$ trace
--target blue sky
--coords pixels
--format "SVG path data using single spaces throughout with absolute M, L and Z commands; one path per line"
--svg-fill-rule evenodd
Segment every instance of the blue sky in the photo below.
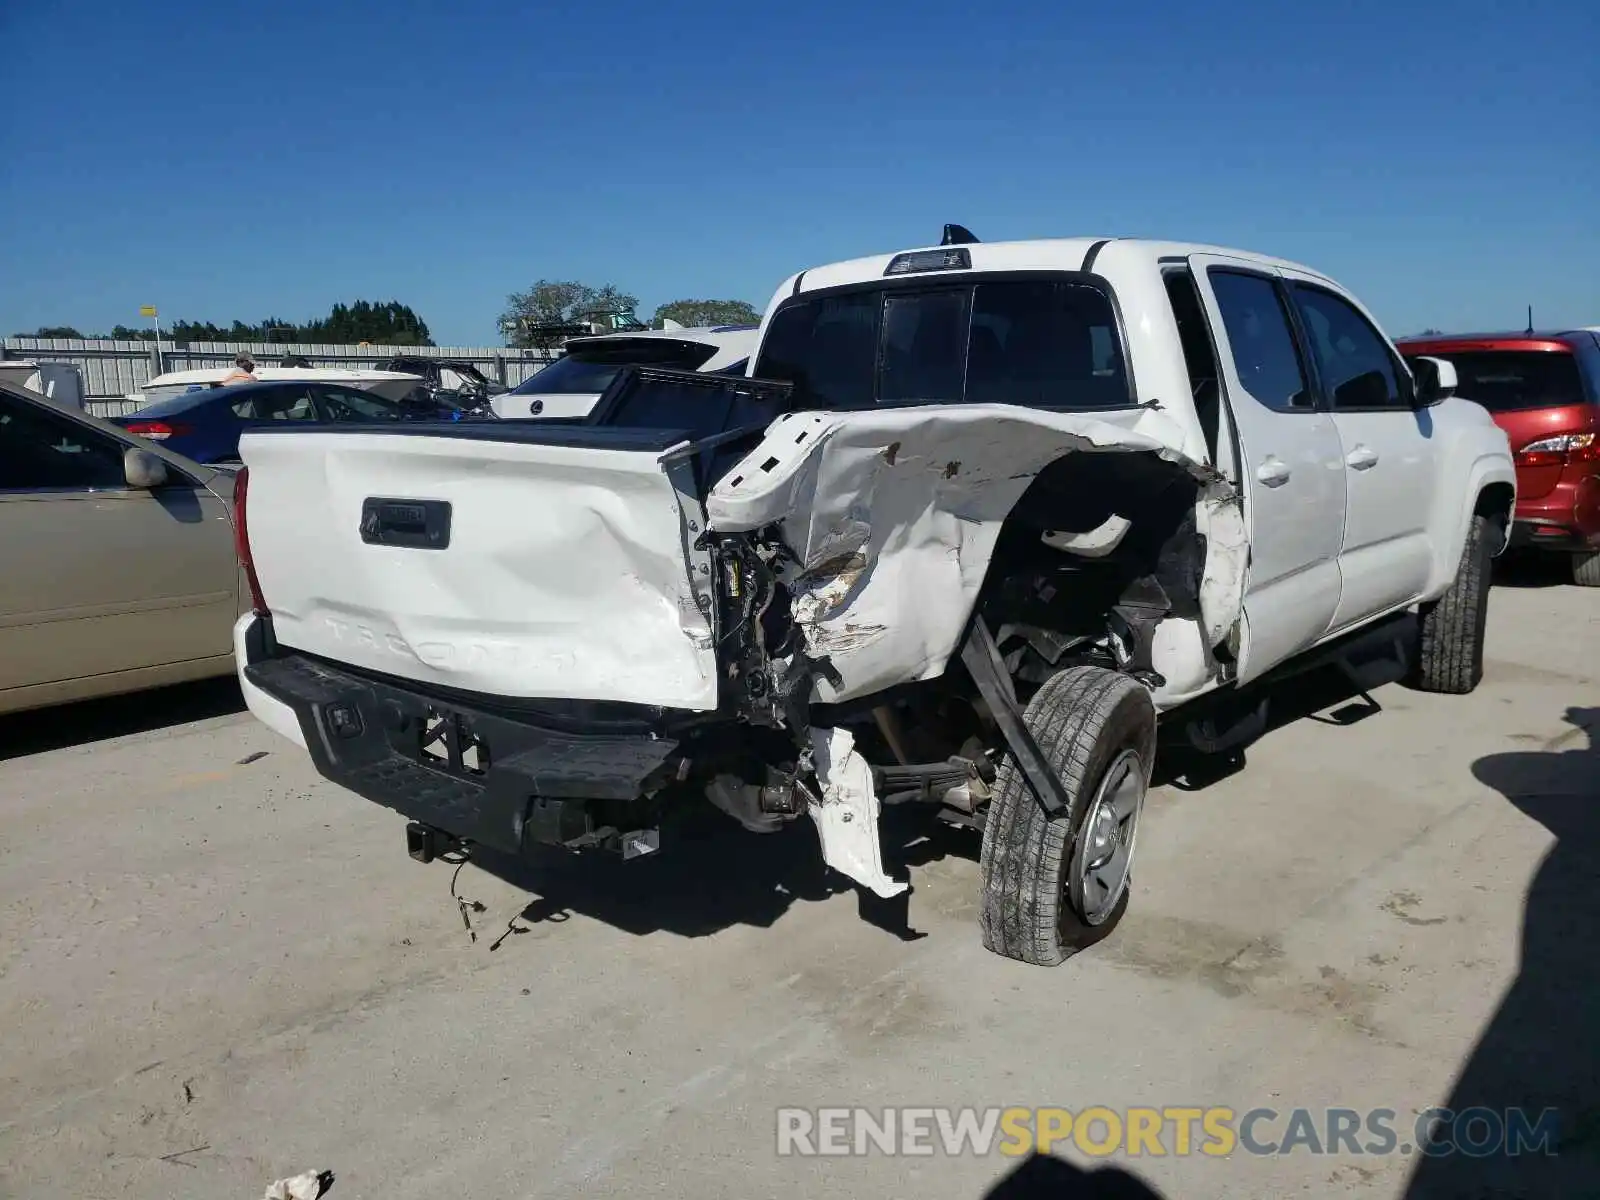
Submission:
M 526 4 L 497 0 L 220 4 L 0 1 L 0 41 L 9 47 L 0 153 L 0 334 L 56 323 L 96 329 L 136 323 L 139 304 L 158 303 L 164 316 L 221 321 L 323 316 L 335 300 L 397 298 L 416 307 L 441 343 L 493 344 L 505 295 L 541 277 L 615 283 L 640 297 L 642 312 L 675 297 L 746 298 L 762 308 L 782 276 L 811 264 L 935 241 L 943 221 L 961 221 L 986 240 L 1063 235 L 1148 235 L 1242 246 L 1307 262 L 1355 289 L 1396 335 L 1425 327 L 1520 326 L 1528 302 L 1540 324 L 1600 323 L 1600 5 L 1588 2 L 1239 4 L 1212 6 L 1163 0 L 1094 6 L 1035 0 L 988 6 L 924 2 Z

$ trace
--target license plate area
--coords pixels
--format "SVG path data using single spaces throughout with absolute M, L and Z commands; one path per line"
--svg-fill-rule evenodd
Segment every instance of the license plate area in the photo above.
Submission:
M 474 729 L 470 720 L 460 714 L 430 706 L 418 726 L 417 758 L 423 764 L 458 775 L 480 777 L 486 774 L 492 764 L 488 740 Z
M 376 497 L 367 497 L 363 503 L 359 534 L 365 544 L 440 550 L 448 548 L 450 542 L 452 505 L 446 501 Z

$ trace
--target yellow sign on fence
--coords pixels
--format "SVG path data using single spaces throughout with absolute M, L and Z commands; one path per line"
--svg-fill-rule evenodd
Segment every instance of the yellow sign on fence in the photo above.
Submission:
M 139 310 L 140 317 L 150 318 L 154 318 L 158 316 L 157 307 L 152 305 L 142 305 Z

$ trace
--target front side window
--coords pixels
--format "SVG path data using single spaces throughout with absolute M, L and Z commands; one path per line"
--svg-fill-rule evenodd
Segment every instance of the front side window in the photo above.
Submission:
M 125 488 L 124 454 L 126 445 L 69 419 L 6 395 L 0 395 L 0 490 L 64 490 Z
M 1274 281 L 1261 275 L 1215 269 L 1206 272 L 1222 318 L 1238 380 L 1246 392 L 1265 407 L 1279 412 L 1312 411 L 1313 402 L 1289 320 Z
M 802 299 L 780 308 L 769 326 L 753 376 L 793 383 L 799 407 L 832 410 L 916 403 L 995 403 L 1084 410 L 1128 405 L 1130 392 L 1115 316 L 1108 296 L 1094 286 L 1066 280 L 1045 278 L 905 287 L 871 287 Z
M 1401 383 L 1401 374 L 1385 340 L 1355 308 L 1340 297 L 1319 288 L 1296 283 L 1293 292 L 1324 389 L 1336 409 L 1409 408 L 1409 392 Z

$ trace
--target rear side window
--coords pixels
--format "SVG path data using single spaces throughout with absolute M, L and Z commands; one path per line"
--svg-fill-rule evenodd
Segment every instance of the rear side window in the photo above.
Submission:
M 0 393 L 0 490 L 108 489 L 125 487 L 124 446 L 99 432 L 43 408 Z
M 141 407 L 137 413 L 142 417 L 156 417 L 173 415 L 191 410 L 205 403 L 213 389 L 196 389 L 190 391 L 164 395 Z
M 1409 391 L 1386 341 L 1354 306 L 1332 293 L 1297 283 L 1292 290 L 1313 351 L 1323 387 L 1336 410 L 1409 408 Z
M 1569 353 L 1537 350 L 1501 350 L 1497 351 L 1427 351 L 1426 356 L 1447 360 L 1455 366 L 1458 377 L 1457 395 L 1473 401 L 1495 413 L 1582 404 L 1586 399 L 1576 357 Z
M 283 387 L 257 390 L 233 403 L 230 407 L 235 415 L 246 420 L 296 420 L 317 421 L 316 409 L 307 386 L 303 384 L 291 384 Z
M 1277 412 L 1312 411 L 1313 403 L 1290 324 L 1276 285 L 1266 277 L 1230 271 L 1213 270 L 1206 272 L 1220 311 L 1235 369 L 1242 387 L 1259 403 Z
M 716 346 L 664 338 L 623 339 L 575 348 L 513 389 L 511 394 L 602 394 L 625 365 L 654 366 L 695 371 L 716 353 Z
M 932 287 L 871 287 L 801 300 L 783 306 L 771 321 L 753 375 L 793 383 L 798 408 L 851 409 L 881 404 L 998 403 L 1070 409 L 1096 409 L 1129 405 L 1131 393 L 1112 304 L 1098 287 L 1060 279 L 1013 279 Z

